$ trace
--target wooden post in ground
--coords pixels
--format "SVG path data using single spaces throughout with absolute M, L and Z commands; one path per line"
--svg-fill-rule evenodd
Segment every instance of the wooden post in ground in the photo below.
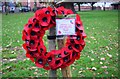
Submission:
M 56 39 L 51 39 L 53 40 L 49 40 L 49 51 L 57 49 L 56 48 Z M 49 70 L 49 79 L 57 79 L 57 70 Z M 51 29 L 50 27 L 49 34 L 51 36 L 56 35 L 56 27 L 52 27 Z M 50 4 L 52 4 L 51 7 L 53 8 L 54 7 L 54 3 L 54 2 Z
M 49 73 L 49 79 L 57 79 L 57 71 L 55 70 L 50 70 Z M 55 40 L 49 40 L 49 51 L 53 50 L 57 47 L 56 46 Z M 55 31 L 56 33 L 55 28 L 56 27 L 52 27 L 51 29 L 50 27 L 49 34 L 50 35 L 55 35 Z
M 61 70 L 63 78 L 64 79 L 72 77 L 71 72 L 70 66 L 69 66 L 65 68 L 62 68 Z M 58 49 L 60 49 L 64 46 L 65 40 L 66 39 L 59 39 L 57 40 L 58 44 Z
M 70 78 L 69 79 L 71 78 L 69 77 L 72 77 L 70 66 L 66 67 L 61 69 L 61 70 L 63 78 L 64 79 Z M 61 50 L 62 46 L 63 48 L 66 42 L 66 37 L 63 38 L 65 39 L 57 39 L 58 47 L 59 50 L 60 48 Z M 74 14 L 70 14 L 72 15 L 69 15 L 66 17 L 63 18 L 74 18 L 75 20 L 76 15 Z
M 67 68 L 62 68 L 61 70 L 63 79 L 69 78 L 72 77 L 70 67 L 65 67 Z M 64 47 L 66 41 L 66 37 L 62 38 L 63 39 L 59 38 L 57 40 L 58 47 L 58 50 Z M 59 18 L 66 18 L 63 16 L 56 16 Z M 68 17 L 69 17 L 69 16 L 68 15 Z

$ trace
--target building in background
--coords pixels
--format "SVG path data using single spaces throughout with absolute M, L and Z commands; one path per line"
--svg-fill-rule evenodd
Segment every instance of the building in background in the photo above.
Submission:
M 15 6 L 16 6 L 14 2 L 12 3 L 13 2 L 9 2 L 8 5 L 9 9 L 8 7 L 9 11 L 10 12 L 14 13 L 16 8 Z
M 47 4 L 43 2 L 47 2 L 47 0 L 24 0 L 24 2 L 21 2 L 22 6 L 27 6 L 31 8 L 31 10 L 34 9 L 35 5 L 35 3 L 37 8 L 45 7 L 46 5 Z M 43 3 L 40 3 L 41 2 Z
M 0 12 L 4 11 L 3 10 L 3 4 L 4 3 L 0 2 Z
M 119 9 L 120 11 L 120 2 L 117 2 L 110 5 L 114 8 L 112 9 L 118 10 Z
M 16 6 L 18 2 L 19 4 L 20 2 L 21 6 L 25 7 L 24 8 L 28 7 L 32 12 L 35 7 L 38 9 L 39 9 L 46 6 L 47 5 L 46 2 L 50 2 L 57 1 L 57 2 L 61 1 L 65 2 L 63 1 L 72 1 L 72 3 L 80 3 L 80 4 L 79 5 L 75 5 L 73 6 L 77 12 L 80 8 L 81 11 L 90 10 L 104 10 L 105 8 L 105 10 L 120 9 L 120 0 L 90 0 L 90 1 L 90 2 L 86 2 L 87 1 L 89 1 L 89 0 L 84 0 L 85 2 L 85 3 L 84 4 L 83 0 L 75 0 L 77 2 L 73 2 L 73 0 L 11 0 L 11 2 L 9 2 L 9 9 L 10 11 L 14 11 L 14 10 L 19 9 L 20 6 Z M 5 4 L 4 6 L 5 0 L 2 2 L 0 2 L 0 12 L 3 11 L 1 12 L 5 12 Z M 91 1 L 97 1 L 95 2 L 91 2 Z M 81 1 L 83 3 L 81 4 Z M 94 3 L 93 5 L 91 4 Z M 18 10 L 16 11 L 19 12 Z M 15 1 L 17 2 L 14 2 Z

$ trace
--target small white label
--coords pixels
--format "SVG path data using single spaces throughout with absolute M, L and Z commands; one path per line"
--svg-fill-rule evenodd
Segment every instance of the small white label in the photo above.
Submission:
M 69 19 L 71 18 L 67 19 L 56 19 L 56 31 L 57 35 L 75 35 L 75 19 Z

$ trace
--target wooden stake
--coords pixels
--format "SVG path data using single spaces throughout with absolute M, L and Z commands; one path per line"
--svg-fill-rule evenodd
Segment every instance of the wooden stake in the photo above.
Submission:
M 50 70 L 49 73 L 49 79 L 57 79 L 57 74 L 56 70 Z M 56 49 L 56 45 L 55 40 L 49 40 L 49 51 Z M 50 27 L 49 34 L 50 35 L 55 35 L 55 31 L 56 33 L 55 28 L 56 27 L 52 27 L 51 29 Z
M 72 77 L 71 72 L 70 66 L 69 66 L 65 68 L 63 68 L 61 69 L 63 77 L 66 77 L 63 79 L 68 78 Z
M 61 70 L 63 78 L 64 79 L 69 78 L 67 77 L 72 77 L 70 67 L 65 67 L 67 68 L 62 68 Z M 67 38 L 63 39 L 59 39 L 57 40 L 58 44 L 58 49 L 60 49 L 64 46 L 66 39 Z
M 63 68 L 61 70 L 63 78 L 64 79 L 70 78 L 69 79 L 71 78 L 69 77 L 72 77 L 70 66 L 69 67 Z M 65 39 L 59 39 L 57 40 L 58 44 L 58 49 L 61 49 L 63 46 L 64 48 L 64 46 L 66 42 L 66 37 L 63 38 Z M 63 18 L 75 18 L 76 15 L 74 14 L 70 14 L 72 15 L 69 15 L 66 17 Z

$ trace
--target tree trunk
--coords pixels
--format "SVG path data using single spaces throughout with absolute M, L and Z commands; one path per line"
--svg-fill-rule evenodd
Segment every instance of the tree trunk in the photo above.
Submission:
M 5 2 L 5 12 L 7 16 L 8 14 L 8 2 Z
M 105 1 L 104 4 L 103 10 L 105 11 L 105 7 L 106 3 Z
M 49 79 L 57 79 L 57 70 L 51 70 L 53 69 L 49 70 Z M 49 40 L 49 51 L 56 49 L 56 44 L 55 40 Z M 53 28 L 50 28 L 49 33 L 50 36 L 57 34 L 54 32 L 56 32 L 55 27 L 51 27 Z
M 70 9 L 75 13 L 76 13 L 74 8 L 74 4 L 71 2 L 64 2 L 60 4 L 66 8 Z
M 36 0 L 34 0 L 34 12 L 36 12 L 37 8 L 37 4 Z
M 94 2 L 92 2 L 91 5 L 92 9 L 91 7 L 91 10 L 94 10 L 94 6 L 92 6 L 96 3 Z
M 76 3 L 78 4 L 78 11 L 81 11 L 80 7 L 80 3 Z

